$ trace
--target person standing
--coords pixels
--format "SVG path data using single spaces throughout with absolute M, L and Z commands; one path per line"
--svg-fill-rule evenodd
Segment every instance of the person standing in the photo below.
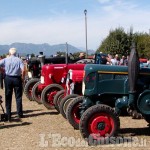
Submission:
M 119 65 L 119 57 L 117 53 L 113 59 L 111 59 L 111 64 L 114 65 Z
M 125 56 L 121 56 L 123 57 L 120 59 L 119 65 L 125 66 Z
M 11 109 L 12 99 L 13 89 L 14 91 L 16 100 L 17 110 L 18 117 L 19 119 L 23 118 L 22 98 L 22 81 L 24 81 L 24 78 L 25 74 L 23 61 L 20 58 L 16 57 L 16 52 L 17 52 L 16 48 L 10 48 L 9 51 L 9 57 L 5 58 L 1 60 L 0 61 L 0 66 L 4 68 L 5 72 L 4 82 L 5 86 L 5 101 L 6 113 L 8 117 L 8 121 L 11 121 Z

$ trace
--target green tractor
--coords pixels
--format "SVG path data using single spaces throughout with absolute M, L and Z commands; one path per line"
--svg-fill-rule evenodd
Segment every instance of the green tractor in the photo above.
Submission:
M 79 127 L 82 137 L 88 140 L 88 142 L 94 141 L 98 143 L 106 141 L 115 136 L 119 130 L 120 126 L 120 121 L 119 116 L 122 110 L 126 109 L 133 110 L 142 115 L 145 120 L 150 123 L 150 68 L 139 68 L 139 61 L 138 54 L 134 45 L 131 50 L 129 62 L 128 61 L 128 66 L 118 66 L 100 65 L 90 64 L 86 65 L 84 69 L 85 73 L 82 86 L 83 100 L 82 104 L 80 106 L 80 113 L 81 117 L 80 120 Z

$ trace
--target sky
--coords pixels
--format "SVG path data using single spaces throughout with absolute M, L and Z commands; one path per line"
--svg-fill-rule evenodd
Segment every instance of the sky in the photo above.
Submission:
M 0 0 L 0 45 L 9 44 L 16 42 L 27 43 L 31 43 L 38 44 L 47 43 L 51 45 L 68 43 L 76 47 L 85 49 L 86 45 L 85 26 L 85 17 L 84 10 L 87 9 L 87 48 L 90 49 L 95 50 L 99 47 L 101 43 L 108 35 L 110 30 L 113 30 L 119 27 L 124 27 L 125 32 L 129 32 L 131 26 L 133 28 L 133 32 L 150 32 L 150 0 Z

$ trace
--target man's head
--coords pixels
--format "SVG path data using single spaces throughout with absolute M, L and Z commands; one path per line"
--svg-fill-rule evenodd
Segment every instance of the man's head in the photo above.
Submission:
M 9 54 L 12 55 L 16 55 L 16 51 L 17 52 L 16 48 L 10 48 L 9 50 Z

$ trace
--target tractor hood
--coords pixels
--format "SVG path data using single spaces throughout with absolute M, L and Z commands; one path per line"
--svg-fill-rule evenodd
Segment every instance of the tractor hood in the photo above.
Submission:
M 94 95 L 111 94 L 121 94 L 128 95 L 129 93 L 128 73 L 128 67 L 126 66 L 119 66 L 101 65 L 91 64 L 87 64 L 85 67 L 84 72 L 85 70 L 84 79 L 83 86 L 84 84 L 82 91 L 83 91 L 83 95 L 90 96 Z M 150 82 L 150 69 L 148 68 L 140 68 L 138 78 L 138 82 L 142 83 Z M 142 80 L 141 76 L 144 76 L 144 81 Z M 138 84 L 137 82 L 136 84 Z

